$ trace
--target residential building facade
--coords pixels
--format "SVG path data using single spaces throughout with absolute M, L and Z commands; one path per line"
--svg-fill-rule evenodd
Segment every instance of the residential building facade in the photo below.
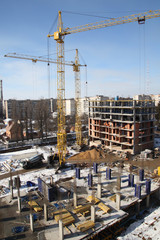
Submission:
M 160 94 L 153 95 L 153 93 L 151 96 L 152 100 L 155 100 L 155 106 L 159 106 L 158 105 L 160 102 Z
M 148 100 L 142 101 L 144 100 L 123 99 L 115 100 L 111 99 L 107 100 L 101 100 L 93 100 L 89 102 L 89 133 L 90 141 L 94 142 L 98 141 L 106 147 L 113 150 L 128 152 L 132 154 L 136 154 L 146 149 L 154 149 L 154 124 L 155 106 L 154 101 Z
M 32 119 L 35 120 L 36 118 L 36 111 L 38 104 L 41 100 L 31 100 L 29 99 L 23 100 L 9 99 L 4 101 L 4 107 L 5 117 L 6 119 L 11 118 L 15 118 L 12 116 L 16 116 L 17 118 L 21 117 L 21 119 L 24 119 L 26 115 L 26 108 L 30 108 L 32 112 Z M 48 106 L 51 113 L 55 111 L 56 111 L 56 99 L 52 99 L 53 98 L 49 99 L 45 99 L 45 101 L 47 101 Z
M 65 102 L 65 107 L 66 113 L 64 114 L 68 115 L 71 115 L 72 117 L 75 113 L 75 99 L 71 98 L 72 99 L 66 99 Z

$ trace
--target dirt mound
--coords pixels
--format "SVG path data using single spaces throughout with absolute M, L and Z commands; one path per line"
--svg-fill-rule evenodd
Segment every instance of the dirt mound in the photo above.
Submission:
M 101 154 L 100 153 L 97 149 L 91 149 L 93 150 L 89 150 L 84 152 L 80 152 L 80 153 L 73 156 L 68 159 L 70 160 L 94 160 L 99 159 Z

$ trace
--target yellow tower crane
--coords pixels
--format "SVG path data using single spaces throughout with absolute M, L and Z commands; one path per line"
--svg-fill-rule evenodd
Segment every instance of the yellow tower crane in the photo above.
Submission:
M 75 60 L 74 62 L 70 61 L 61 62 L 62 66 L 63 65 L 73 66 L 73 70 L 75 73 L 75 94 L 76 118 L 75 125 L 76 137 L 76 141 L 77 145 L 81 146 L 82 142 L 81 122 L 81 113 L 80 102 L 81 92 L 80 73 L 80 67 L 84 66 L 85 67 L 88 65 L 84 64 L 80 64 L 79 62 L 78 49 L 76 49 L 76 53 Z M 6 57 L 15 58 L 19 59 L 30 60 L 35 63 L 38 61 L 42 62 L 53 63 L 59 64 L 58 59 L 56 60 L 50 58 L 49 61 L 47 58 L 32 56 L 25 55 L 23 54 L 9 53 L 3 56 Z M 57 100 L 57 109 L 59 109 L 62 99 L 58 101 L 58 98 Z M 59 155 L 60 162 L 60 166 L 64 161 L 64 157 L 62 160 L 62 155 Z M 59 140 L 57 140 L 58 144 L 58 152 L 62 153 L 62 148 L 60 151 L 59 148 L 61 142 L 59 143 Z M 65 114 L 65 109 L 63 111 L 64 117 L 63 115 L 63 120 L 64 122 Z M 62 118 L 60 118 L 60 114 L 59 113 L 58 124 L 61 119 L 62 122 Z M 64 99 L 63 104 L 63 108 L 65 108 L 65 98 Z M 66 137 L 67 136 L 63 135 L 63 140 L 66 141 Z M 57 137 L 58 139 L 58 134 L 57 133 Z M 65 149 L 64 147 L 63 151 L 64 153 L 64 149 Z
M 160 10 L 151 11 L 151 10 L 146 12 L 127 16 L 109 19 L 102 21 L 88 24 L 70 28 L 67 28 L 63 29 L 62 17 L 61 16 L 61 11 L 59 11 L 58 16 L 58 20 L 57 31 L 53 34 L 49 34 L 48 37 L 54 37 L 54 41 L 55 39 L 57 43 L 57 87 L 58 115 L 58 129 L 57 140 L 58 150 L 60 162 L 64 162 L 65 160 L 66 148 L 66 142 L 65 121 L 65 79 L 64 58 L 64 39 L 65 35 L 97 29 L 118 25 L 126 23 L 136 22 L 137 21 L 140 23 L 144 22 L 146 19 L 150 19 L 158 17 L 160 17 Z
M 82 144 L 82 139 L 81 122 L 81 107 L 80 103 L 81 93 L 81 88 L 80 75 L 79 60 L 78 53 L 78 49 L 76 49 L 75 65 L 74 66 L 73 71 L 75 71 L 75 104 L 76 108 L 75 106 L 76 111 L 75 118 L 75 127 L 76 137 L 76 141 L 77 145 L 81 146 Z

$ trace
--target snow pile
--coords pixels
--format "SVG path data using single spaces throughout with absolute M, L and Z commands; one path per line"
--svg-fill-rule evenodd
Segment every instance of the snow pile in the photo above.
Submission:
M 10 167 L 11 167 L 11 171 L 16 171 L 21 169 L 22 167 L 22 161 L 28 158 L 35 156 L 35 155 L 43 153 L 44 158 L 46 161 L 49 154 L 50 154 L 50 150 L 51 146 L 46 147 L 41 147 L 35 148 L 19 151 L 8 153 L 0 154 L 0 174 L 6 173 L 10 171 Z M 53 151 L 55 150 L 52 146 Z
M 127 230 L 119 237 L 116 239 L 121 240 L 132 240 L 145 239 L 160 240 L 160 207 L 158 208 L 156 208 L 153 212 L 153 209 L 150 210 L 151 214 L 147 216 L 143 219 L 135 222 L 129 226 Z

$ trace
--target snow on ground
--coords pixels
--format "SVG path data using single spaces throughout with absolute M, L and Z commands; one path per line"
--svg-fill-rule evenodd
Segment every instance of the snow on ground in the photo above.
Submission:
M 19 170 L 22 168 L 21 165 L 21 160 L 26 159 L 24 158 L 29 158 L 39 153 L 38 152 L 36 149 L 27 149 L 29 150 L 25 150 L 13 152 L 8 153 L 0 154 L 0 174 L 6 173 L 10 170 L 9 169 L 10 166 L 12 171 Z M 9 168 L 6 168 L 7 167 Z
M 119 237 L 116 239 L 121 240 L 132 240 L 145 239 L 160 240 L 160 206 L 159 208 L 150 210 L 150 214 L 143 219 L 137 221 L 131 224 L 127 230 Z M 56 150 L 54 146 L 46 146 L 20 151 L 10 153 L 0 154 L 0 175 L 8 171 L 2 167 L 4 163 L 12 166 L 12 171 L 17 170 L 21 168 L 20 164 L 22 159 L 28 158 L 37 154 L 43 153 L 44 157 L 46 161 L 48 156 L 51 152 L 51 147 L 54 152 Z M 20 175 L 21 185 L 21 191 L 25 190 L 27 191 L 34 187 L 27 187 L 26 182 L 30 181 L 36 184 L 37 188 L 38 181 L 38 177 L 43 177 L 48 184 L 52 175 L 54 183 L 60 179 L 68 177 L 73 177 L 75 173 L 75 169 L 71 170 L 70 169 L 63 171 L 59 174 L 55 174 L 55 169 L 51 169 L 44 169 L 34 170 L 30 172 L 26 173 Z M 3 192 L 0 197 L 10 194 L 9 185 L 9 178 L 5 178 L 7 179 L 0 180 L 0 186 L 3 186 Z M 89 169 L 85 169 L 85 171 L 81 172 L 81 176 L 87 176 L 89 172 Z M 77 184 L 79 186 L 87 184 L 83 180 L 79 180 Z M 76 154 L 76 152 L 70 148 L 68 148 L 69 153 L 72 155 Z M 16 193 L 17 189 L 14 189 L 15 194 Z
M 20 175 L 21 186 L 20 191 L 24 191 L 25 188 L 27 192 L 30 189 L 38 186 L 38 177 L 43 177 L 43 181 L 44 179 L 46 183 L 49 183 L 52 175 L 52 177 L 54 182 L 56 182 L 60 179 L 66 178 L 69 177 L 73 177 L 75 173 L 75 170 L 70 170 L 70 169 L 63 171 L 59 174 L 55 174 L 55 170 L 56 171 L 53 167 L 52 169 L 44 169 L 36 170 L 26 173 Z M 9 188 L 9 178 L 4 178 L 6 179 L 0 180 L 0 186 L 3 186 L 4 191 L 3 194 L 0 195 L 0 198 L 5 196 L 10 193 Z M 30 181 L 34 183 L 36 185 L 33 187 L 27 187 L 27 181 Z M 16 192 L 16 191 L 17 190 L 13 191 Z M 13 178 L 14 180 L 14 177 Z
M 9 171 L 10 166 L 12 171 L 16 171 L 22 169 L 22 165 L 21 164 L 24 159 L 29 158 L 35 155 L 43 153 L 45 163 L 47 161 L 47 157 L 51 154 L 51 149 L 53 153 L 54 152 L 56 151 L 55 146 L 47 145 L 49 146 L 37 147 L 33 147 L 35 148 L 25 150 L 8 153 L 0 154 L 0 175 L 10 172 Z M 55 175 L 55 169 L 42 169 L 36 170 L 32 169 L 34 170 L 28 173 L 21 174 L 20 177 L 22 189 L 27 188 L 26 183 L 28 182 L 26 181 L 31 181 L 35 183 L 37 186 L 38 182 L 38 177 L 42 177 L 47 181 L 45 182 L 50 182 L 50 178 L 52 175 L 54 183 L 55 182 L 62 178 L 70 177 L 74 176 L 75 172 L 74 170 L 62 172 L 61 174 Z M 6 178 L 0 181 L 0 197 L 5 196 L 3 195 L 9 194 L 9 178 Z M 76 154 L 77 152 L 68 147 L 67 151 L 72 155 Z M 1 191 L 1 190 L 2 185 L 3 187 L 3 191 Z
M 140 239 L 153 240 L 160 240 L 160 207 L 159 207 L 155 209 L 150 209 L 150 214 L 148 215 L 143 219 L 137 221 L 131 224 L 128 228 L 121 236 L 116 239 L 121 240 L 136 240 Z
M 6 164 L 9 166 L 11 166 L 11 170 L 13 171 L 18 170 L 22 168 L 21 164 L 22 160 L 26 159 L 27 158 L 33 157 L 35 155 L 43 153 L 43 155 L 46 163 L 47 159 L 47 158 L 51 152 L 51 151 L 54 152 L 56 151 L 55 146 L 47 145 L 49 146 L 39 147 L 33 147 L 35 148 L 25 150 L 12 152 L 8 153 L 0 154 L 0 174 L 2 174 L 8 172 L 8 171 L 4 165 Z M 66 149 L 69 151 L 70 155 L 72 155 L 76 154 L 76 151 L 75 151 L 70 148 Z

